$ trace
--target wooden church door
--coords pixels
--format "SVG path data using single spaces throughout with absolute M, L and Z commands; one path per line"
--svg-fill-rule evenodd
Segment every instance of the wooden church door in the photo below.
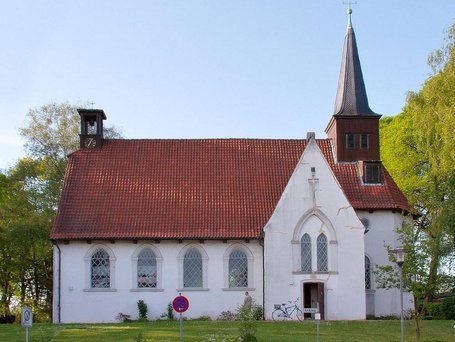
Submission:
M 324 292 L 324 283 L 320 282 L 316 282 L 312 283 L 303 283 L 303 300 L 304 308 L 318 308 L 321 315 L 321 319 L 325 319 L 324 311 L 325 307 Z M 304 316 L 306 318 L 314 318 L 314 314 L 310 313 L 305 313 Z

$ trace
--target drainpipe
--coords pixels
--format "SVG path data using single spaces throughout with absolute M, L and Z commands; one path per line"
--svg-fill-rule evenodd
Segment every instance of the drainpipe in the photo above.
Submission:
M 259 244 L 262 248 L 262 269 L 263 273 L 262 280 L 262 286 L 263 290 L 262 301 L 263 302 L 262 307 L 263 307 L 262 314 L 262 319 L 265 320 L 265 262 L 264 243 L 264 236 L 261 237 L 263 238 L 259 240 Z
M 61 323 L 61 250 L 58 243 L 58 240 L 56 240 L 55 246 L 57 247 L 58 253 L 58 270 L 57 268 L 58 274 L 58 283 L 57 302 L 57 323 Z

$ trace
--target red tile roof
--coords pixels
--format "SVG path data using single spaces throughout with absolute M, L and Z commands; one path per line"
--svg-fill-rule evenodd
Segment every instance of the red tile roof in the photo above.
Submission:
M 306 140 L 236 139 L 198 139 L 192 140 L 105 140 L 102 149 L 82 149 L 70 155 L 66 172 L 60 205 L 51 235 L 52 240 L 91 239 L 210 239 L 259 238 L 263 228 L 269 219 L 306 145 Z M 325 139 L 317 141 L 354 209 L 408 209 L 406 199 L 384 169 L 384 185 L 361 185 L 356 164 L 334 164 L 330 141 Z

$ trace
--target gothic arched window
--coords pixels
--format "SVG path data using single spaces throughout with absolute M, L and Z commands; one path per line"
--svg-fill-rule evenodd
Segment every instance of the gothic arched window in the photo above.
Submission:
M 322 233 L 318 236 L 317 241 L 317 271 L 328 271 L 328 254 L 327 237 Z
M 246 255 L 241 249 L 236 249 L 230 253 L 229 258 L 229 288 L 238 287 L 248 287 L 248 260 Z
M 311 239 L 309 235 L 308 234 L 304 234 L 301 239 L 301 271 L 306 272 L 311 272 L 312 270 L 312 266 L 311 245 Z
M 203 288 L 203 276 L 202 257 L 200 252 L 195 248 L 191 248 L 185 253 L 183 263 L 183 287 Z
M 366 255 L 365 257 L 365 289 L 371 289 L 371 264 L 370 260 Z
M 157 288 L 157 265 L 155 253 L 149 248 L 145 248 L 139 253 L 137 263 L 137 288 Z
M 109 254 L 105 250 L 101 249 L 97 249 L 91 256 L 90 273 L 90 284 L 91 288 L 110 288 L 110 263 Z

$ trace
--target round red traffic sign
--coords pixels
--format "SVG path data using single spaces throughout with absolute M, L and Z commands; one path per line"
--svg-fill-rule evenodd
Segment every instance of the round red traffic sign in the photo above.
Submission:
M 181 313 L 185 312 L 189 307 L 189 302 L 187 298 L 183 296 L 178 296 L 173 300 L 172 304 L 173 308 L 176 312 Z

